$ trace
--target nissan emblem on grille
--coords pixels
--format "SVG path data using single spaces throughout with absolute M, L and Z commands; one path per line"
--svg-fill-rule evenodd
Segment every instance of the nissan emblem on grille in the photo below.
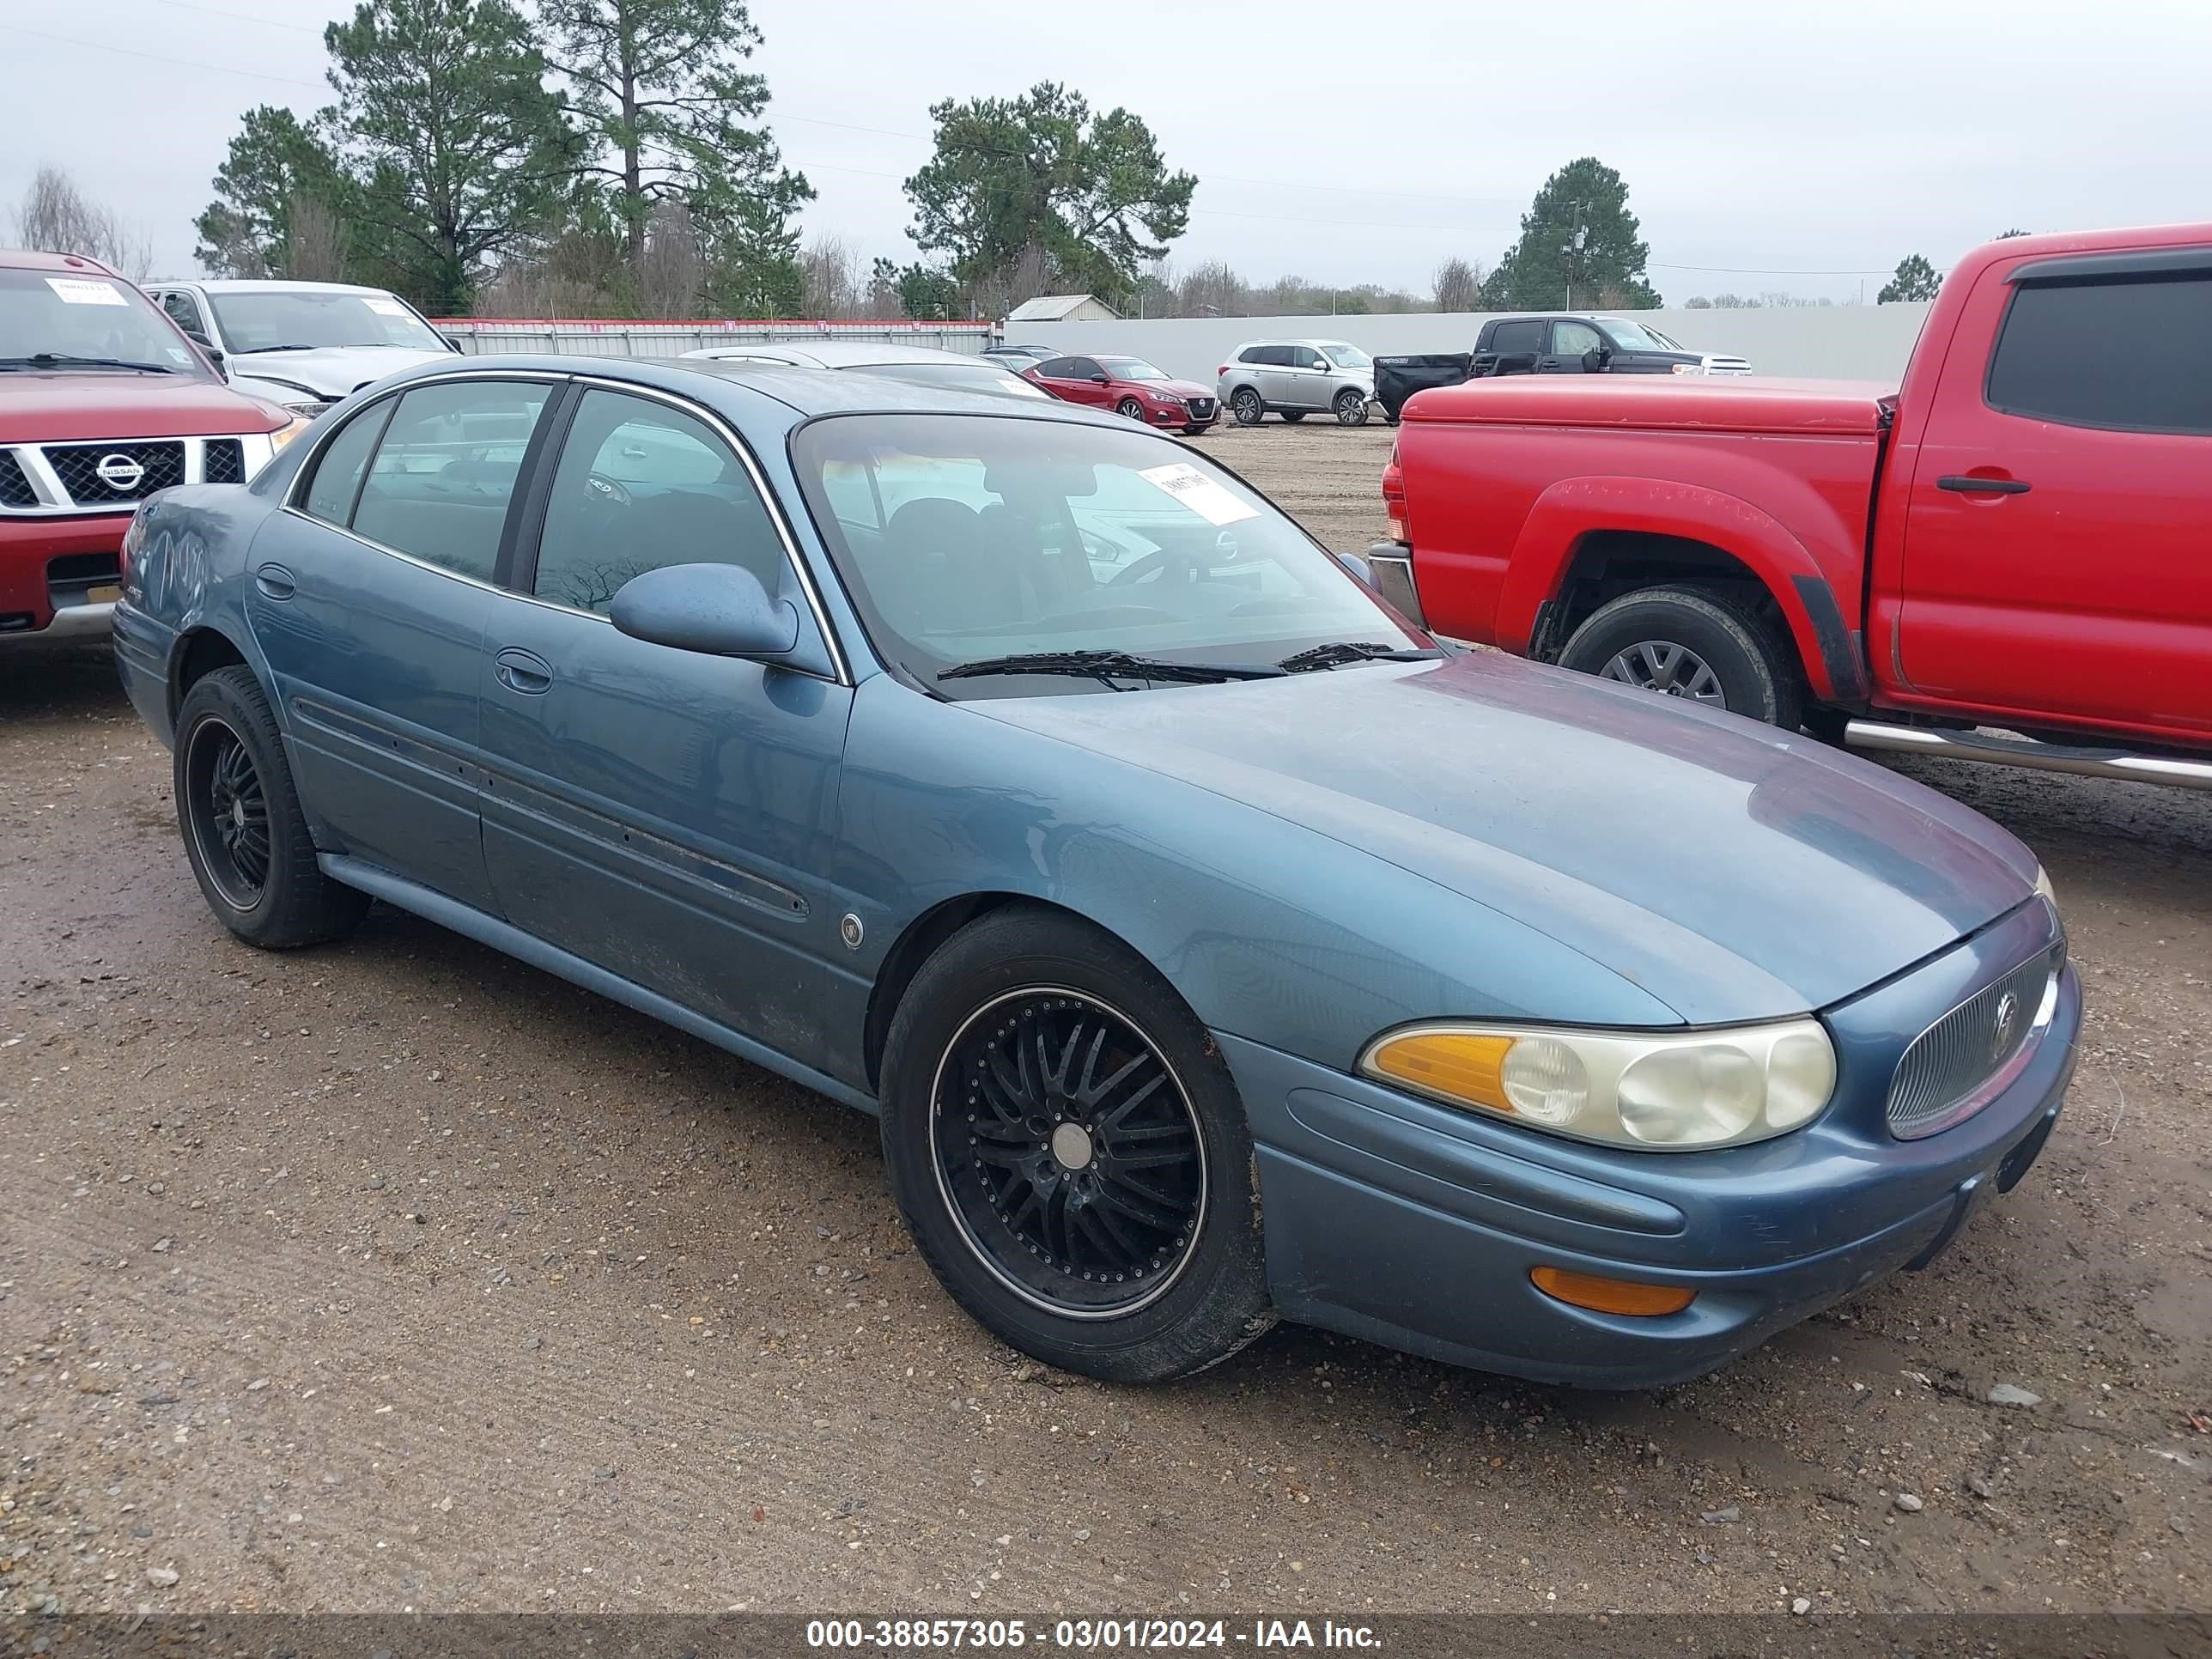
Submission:
M 94 470 L 100 479 L 118 492 L 126 492 L 136 488 L 143 477 L 145 469 L 128 454 L 115 453 L 101 457 Z
M 2008 1054 L 2013 1042 L 2019 1009 L 2019 999 L 2008 989 L 1998 1000 L 1995 1010 L 1990 1049 L 1992 1060 L 2000 1060 Z

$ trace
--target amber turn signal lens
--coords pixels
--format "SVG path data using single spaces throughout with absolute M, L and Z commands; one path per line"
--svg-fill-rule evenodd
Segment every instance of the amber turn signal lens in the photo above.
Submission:
M 1513 1109 L 1504 1091 L 1500 1069 L 1516 1037 L 1445 1030 L 1418 1031 L 1384 1041 L 1373 1050 L 1366 1063 L 1371 1071 L 1427 1092 L 1510 1113 Z
M 1696 1291 L 1686 1288 L 1625 1281 L 1548 1267 L 1539 1267 L 1530 1270 L 1531 1281 L 1543 1292 L 1570 1304 L 1607 1314 L 1649 1316 L 1668 1316 L 1685 1310 L 1695 1299 Z

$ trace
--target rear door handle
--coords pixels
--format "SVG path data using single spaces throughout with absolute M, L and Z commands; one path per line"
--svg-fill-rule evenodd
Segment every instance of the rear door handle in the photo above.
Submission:
M 260 592 L 272 600 L 288 600 L 295 595 L 297 580 L 287 568 L 273 562 L 262 564 L 255 572 L 255 583 Z
M 507 647 L 497 653 L 495 660 L 495 676 L 503 686 L 520 694 L 532 696 L 543 695 L 549 691 L 554 680 L 551 665 L 534 653 L 518 647 Z
M 1998 495 L 2017 495 L 2027 493 L 2032 487 L 2027 482 L 2013 478 L 1971 475 L 1944 475 L 1936 480 L 1939 489 L 1957 493 Z

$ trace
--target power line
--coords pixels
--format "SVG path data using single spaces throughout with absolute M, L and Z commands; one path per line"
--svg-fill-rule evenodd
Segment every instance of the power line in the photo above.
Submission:
M 177 58 L 172 54 L 147 52 L 52 33 L 9 22 L 0 22 L 0 29 L 67 45 L 146 59 L 173 68 L 189 68 L 313 88 L 326 93 L 330 90 L 326 83 L 309 82 L 293 77 Z
M 312 35 L 320 40 L 323 31 L 319 28 L 282 21 L 260 15 L 229 10 L 218 7 L 198 3 L 196 0 L 155 0 L 155 3 L 164 4 L 178 9 L 255 23 L 263 27 L 283 29 Z

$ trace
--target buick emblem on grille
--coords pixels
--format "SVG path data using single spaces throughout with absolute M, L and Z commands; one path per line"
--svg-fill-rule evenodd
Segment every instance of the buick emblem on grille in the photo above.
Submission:
M 2020 1005 L 2017 995 L 2008 990 L 1998 1000 L 1994 1012 L 1990 1044 L 1991 1060 L 2002 1060 L 2008 1052 L 2014 1038 Z
M 127 492 L 136 488 L 143 479 L 145 471 L 143 465 L 127 453 L 113 453 L 102 457 L 96 465 L 95 472 L 101 481 L 118 492 Z

